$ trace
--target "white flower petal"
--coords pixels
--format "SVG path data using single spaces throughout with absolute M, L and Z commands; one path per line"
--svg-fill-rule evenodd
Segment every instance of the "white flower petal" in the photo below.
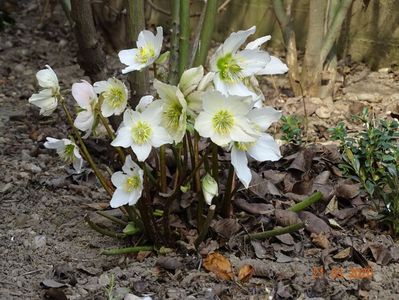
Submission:
M 109 102 L 105 101 L 104 100 L 101 106 L 101 112 L 104 117 L 109 117 L 114 114 L 115 110 L 110 104 Z
M 248 166 L 248 160 L 245 152 L 243 151 L 238 150 L 235 146 L 233 146 L 231 152 L 231 162 L 234 167 L 237 176 L 246 188 L 248 188 L 252 178 L 252 175 L 250 170 Z
M 248 88 L 243 82 L 237 82 L 227 85 L 227 90 L 229 95 L 234 95 L 243 97 L 247 97 L 249 96 L 253 98 L 253 99 L 258 97 L 255 93 Z
M 46 137 L 46 141 L 47 140 L 44 144 L 44 147 L 48 149 L 57 149 L 64 148 L 65 146 L 64 141 L 62 140 L 50 137 Z
M 56 89 L 59 88 L 59 84 L 57 76 L 53 70 L 49 65 L 46 65 L 46 69 L 41 70 L 36 73 L 36 77 L 40 86 L 44 88 L 52 88 Z
M 57 98 L 53 97 L 53 93 L 51 89 L 46 89 L 42 90 L 38 93 L 32 95 L 29 99 L 29 103 L 30 103 L 40 108 L 40 114 L 46 116 L 50 115 L 53 111 L 57 108 L 58 102 Z
M 100 94 L 105 91 L 108 90 L 108 89 L 110 85 L 108 81 L 98 81 L 100 82 L 95 82 L 93 85 L 94 91 L 98 94 Z
M 222 80 L 219 73 L 218 74 L 217 72 L 213 78 L 213 82 L 216 90 L 220 92 L 221 93 L 226 96 L 229 95 L 229 85 Z
M 244 30 L 236 32 L 231 33 L 230 35 L 221 46 L 224 54 L 236 52 L 240 47 L 246 40 L 250 35 L 254 34 L 256 30 L 256 26 L 252 26 L 252 27 L 246 30 Z
M 118 130 L 116 138 L 111 142 L 111 145 L 115 147 L 115 146 L 119 146 L 125 148 L 126 148 L 130 147 L 133 142 L 132 139 L 131 131 L 131 127 L 127 126 L 124 126 L 126 127 L 123 127 Z
M 138 49 L 134 48 L 136 49 L 132 49 L 122 50 L 118 53 L 118 56 L 121 62 L 122 63 L 129 66 L 132 65 L 136 64 L 136 58 L 138 53 Z
M 195 90 L 198 85 L 203 77 L 204 75 L 204 71 L 203 66 L 199 66 L 199 67 L 189 69 L 183 72 L 178 86 L 182 93 L 186 96 Z
M 72 163 L 74 168 L 77 173 L 81 173 L 82 172 L 83 160 L 81 157 L 79 158 L 75 156 L 74 160 L 73 158 L 73 163 Z
M 138 119 L 141 119 L 141 114 L 132 110 L 133 109 L 126 109 L 123 115 L 123 122 L 124 126 L 130 126 L 134 124 Z
M 258 72 L 265 68 L 271 60 L 270 56 L 267 52 L 258 50 L 251 50 L 247 49 L 237 53 L 235 57 L 237 58 L 238 63 L 242 70 L 240 72 L 243 77 L 248 77 L 254 75 Z
M 268 75 L 281 74 L 285 74 L 289 70 L 286 64 L 283 63 L 279 58 L 272 56 L 271 55 L 271 59 L 269 63 L 261 70 L 257 72 L 257 75 Z
M 230 135 L 222 135 L 215 133 L 217 132 L 212 132 L 210 138 L 212 141 L 214 143 L 221 147 L 225 147 L 232 141 Z
M 146 96 L 142 96 L 140 100 L 136 107 L 136 111 L 141 112 L 151 103 L 153 102 L 154 98 L 152 95 L 148 95 Z
M 252 128 L 244 122 L 241 122 L 240 126 L 235 126 L 231 129 L 230 136 L 230 137 L 232 141 L 243 142 L 253 142 L 257 139 L 252 135 L 248 133 L 255 133 L 253 132 L 252 132 Z
M 202 105 L 204 94 L 204 92 L 200 91 L 195 91 L 186 97 L 187 105 L 187 112 L 192 116 L 194 116 L 199 113 L 202 109 Z
M 128 177 L 127 175 L 120 171 L 113 173 L 111 177 L 111 181 L 113 185 L 117 188 L 122 188 L 126 181 Z
M 275 110 L 273 107 L 267 106 L 269 107 L 258 108 L 252 109 L 247 115 L 248 119 L 252 122 L 257 125 L 261 131 L 266 131 L 270 126 L 273 122 L 277 122 L 281 117 L 283 112 Z
M 155 29 L 157 29 L 157 33 L 154 40 L 154 48 L 156 56 L 157 58 L 159 55 L 162 47 L 163 37 L 163 28 L 160 26 L 159 26 Z
M 195 122 L 194 129 L 198 132 L 201 137 L 207 138 L 211 136 L 213 130 L 212 123 L 211 115 L 205 112 L 201 112 L 198 116 Z
M 141 187 L 140 189 L 136 189 L 131 192 L 130 195 L 128 204 L 131 206 L 135 205 L 137 203 L 140 198 L 141 197 L 143 188 Z
M 249 49 L 254 50 L 259 49 L 263 44 L 271 39 L 271 35 L 267 35 L 259 38 L 251 42 L 246 45 L 245 49 Z
M 213 81 L 215 74 L 214 72 L 209 72 L 202 78 L 198 85 L 197 90 L 200 91 L 204 91 L 209 87 L 211 82 Z
M 131 156 L 129 155 L 128 155 L 125 160 L 125 162 L 123 166 L 122 167 L 123 172 L 124 172 L 130 176 L 131 175 L 137 170 L 141 170 L 139 166 L 133 161 Z
M 90 131 L 92 128 L 94 121 L 94 117 L 92 112 L 90 111 L 81 111 L 83 112 L 79 112 L 74 122 L 74 126 L 80 130 L 83 131 Z
M 208 91 L 203 94 L 203 110 L 208 113 L 212 114 L 217 112 L 226 107 L 227 104 L 230 99 L 226 98 L 223 94 L 217 91 Z
M 110 204 L 110 206 L 113 208 L 117 208 L 126 204 L 128 204 L 129 198 L 129 193 L 126 192 L 122 189 L 119 188 L 114 191 Z
M 156 126 L 157 127 L 153 127 L 153 135 L 151 139 L 151 144 L 155 147 L 157 148 L 165 144 L 171 144 L 173 141 L 172 137 L 170 136 L 166 130 L 162 127 Z M 180 138 L 182 139 L 184 135 L 185 131 L 184 129 L 183 136 Z M 181 140 L 180 141 L 176 141 L 176 143 L 180 142 Z
M 138 160 L 141 161 L 145 161 L 148 157 L 150 153 L 152 148 L 150 144 L 144 144 L 140 145 L 136 144 L 132 144 L 131 147 L 133 151 L 136 155 Z
M 273 137 L 268 134 L 262 134 L 255 144 L 251 147 L 247 151 L 250 156 L 259 161 L 276 161 L 280 159 L 281 157 L 279 146 L 273 138 Z
M 80 107 L 86 109 L 88 109 L 93 101 L 97 101 L 97 96 L 91 84 L 86 81 L 82 80 L 82 81 L 78 83 L 74 83 L 72 86 L 72 94 L 74 98 L 77 102 Z

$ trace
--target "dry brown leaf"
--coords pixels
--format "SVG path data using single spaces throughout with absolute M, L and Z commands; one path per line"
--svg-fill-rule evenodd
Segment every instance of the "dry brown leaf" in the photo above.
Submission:
M 333 258 L 339 260 L 344 260 L 349 258 L 352 254 L 352 247 L 348 247 L 334 255 Z
M 235 198 L 234 202 L 238 207 L 247 212 L 254 215 L 271 215 L 274 209 L 273 205 L 269 204 L 261 203 L 250 203 L 245 200 L 246 199 L 239 198 Z
M 219 253 L 215 252 L 212 252 L 204 259 L 203 264 L 204 268 L 210 272 L 214 273 L 215 275 L 221 279 L 226 280 L 233 280 L 234 276 L 232 271 L 232 267 L 230 261 L 225 257 Z
M 380 265 L 387 265 L 392 259 L 391 253 L 388 248 L 383 245 L 377 244 L 370 244 L 369 247 L 374 258 L 376 263 Z
M 294 160 L 289 167 L 288 170 L 292 171 L 293 170 L 300 171 L 301 173 L 305 173 L 310 170 L 312 163 L 313 158 L 315 155 L 314 149 L 310 148 L 305 148 L 304 150 L 300 151 Z
M 254 268 L 250 265 L 246 264 L 241 267 L 238 274 L 238 280 L 242 282 L 247 282 L 254 274 Z
M 108 208 L 109 206 L 109 202 L 104 202 L 106 203 L 99 202 L 101 203 L 83 203 L 84 206 L 97 210 L 104 210 Z
M 326 233 L 326 234 L 331 232 L 331 229 L 329 225 L 322 219 L 318 217 L 312 213 L 307 211 L 302 211 L 298 214 L 302 221 L 305 221 L 309 224 L 306 226 L 306 230 L 311 233 L 315 233 L 317 234 L 322 233 Z
M 329 203 L 328 204 L 324 212 L 325 215 L 327 215 L 327 214 L 332 212 L 336 210 L 338 210 L 338 202 L 336 196 L 333 196 Z
M 350 184 L 346 183 L 343 181 L 344 182 L 339 182 L 335 187 L 335 195 L 340 198 L 346 199 L 350 199 L 355 198 L 358 194 L 359 196 L 360 189 L 360 185 L 358 184 Z
M 228 218 L 230 219 L 223 219 L 216 221 L 212 223 L 211 227 L 215 232 L 223 237 L 228 239 L 241 229 L 241 226 L 236 219 L 232 219 Z
M 326 249 L 330 248 L 330 244 L 328 239 L 325 234 L 321 233 L 318 234 L 312 233 L 310 237 L 311 237 L 313 243 L 318 246 L 324 249 Z
M 288 226 L 296 224 L 300 222 L 301 222 L 301 220 L 298 216 L 297 213 L 290 211 L 286 210 L 276 209 L 275 212 L 276 221 L 278 225 L 283 226 Z

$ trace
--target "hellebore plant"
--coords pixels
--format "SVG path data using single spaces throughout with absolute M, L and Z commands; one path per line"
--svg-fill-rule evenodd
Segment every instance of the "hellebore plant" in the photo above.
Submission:
M 231 201 L 236 191 L 235 174 L 246 189 L 251 183 L 251 173 L 248 163 L 248 157 L 261 161 L 276 161 L 281 157 L 278 145 L 267 132 L 270 125 L 280 119 L 281 112 L 263 105 L 264 96 L 253 86 L 257 75 L 286 73 L 287 67 L 281 61 L 261 49 L 262 44 L 269 40 L 270 36 L 262 37 L 244 46 L 249 36 L 255 33 L 255 26 L 247 30 L 232 33 L 210 59 L 210 72 L 206 73 L 202 64 L 181 71 L 177 85 L 161 81 L 154 70 L 153 86 L 156 94 L 143 96 L 135 107 L 129 106 L 128 91 L 123 82 L 115 78 L 91 84 L 83 80 L 72 85 L 72 95 L 77 108 L 75 119 L 61 94 L 57 77 L 49 66 L 37 73 L 37 78 L 43 90 L 31 97 L 29 101 L 40 108 L 40 114 L 49 115 L 61 104 L 71 128 L 74 140 L 48 138 L 44 146 L 55 150 L 66 163 L 72 163 L 76 172 L 82 172 L 85 159 L 110 197 L 110 206 L 123 212 L 123 217 L 115 217 L 103 212 L 99 213 L 126 228 L 120 233 L 111 232 L 86 219 L 92 228 L 104 234 L 121 237 L 144 233 L 146 241 L 153 243 L 156 247 L 173 244 L 174 236 L 170 224 L 172 202 L 180 203 L 184 192 L 197 199 L 183 209 L 190 210 L 190 216 L 197 216 L 196 224 L 199 235 L 195 243 L 197 247 L 205 237 L 214 213 L 229 217 L 232 211 Z M 161 54 L 163 31 L 162 27 L 157 27 L 157 34 L 144 30 L 138 35 L 137 48 L 119 51 L 119 59 L 127 67 L 122 70 L 123 74 L 151 67 Z M 111 144 L 119 155 L 119 165 L 109 179 L 97 164 L 98 158 L 92 157 L 84 142 L 99 129 L 105 129 Z M 114 115 L 123 115 L 123 121 L 113 128 L 108 118 Z M 138 251 L 135 247 L 107 253 L 122 253 Z M 224 171 L 229 169 L 227 178 L 223 177 Z M 197 51 L 208 51 L 202 47 Z

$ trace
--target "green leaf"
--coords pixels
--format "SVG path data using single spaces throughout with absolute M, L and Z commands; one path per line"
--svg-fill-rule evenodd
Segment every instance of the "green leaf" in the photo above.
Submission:
M 127 235 L 134 235 L 139 232 L 140 232 L 140 229 L 137 227 L 136 226 L 133 222 L 129 222 L 125 228 L 123 229 L 123 233 Z
M 167 51 L 165 52 L 159 56 L 155 62 L 155 64 L 160 65 L 161 65 L 165 64 L 168 60 L 170 55 L 170 51 Z

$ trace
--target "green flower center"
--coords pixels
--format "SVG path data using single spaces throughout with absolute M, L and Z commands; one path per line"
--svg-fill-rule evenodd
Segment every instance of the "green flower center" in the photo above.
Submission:
M 104 93 L 104 98 L 112 107 L 113 108 L 117 108 L 126 101 L 126 97 L 124 92 L 121 88 L 117 87 L 111 87 L 109 90 Z
M 229 111 L 225 110 L 220 110 L 213 116 L 212 120 L 212 124 L 215 131 L 219 134 L 224 135 L 229 133 L 231 129 L 234 125 L 234 116 Z
M 66 145 L 62 153 L 60 153 L 61 158 L 66 162 L 70 163 L 71 162 L 73 161 L 74 157 L 74 150 L 75 146 L 73 144 L 69 144 L 67 145 Z
M 140 176 L 136 175 L 133 175 L 127 179 L 125 183 L 124 188 L 126 192 L 131 192 L 139 188 L 141 184 L 141 181 Z
M 242 69 L 238 64 L 236 60 L 231 53 L 229 53 L 223 57 L 219 58 L 217 62 L 217 68 L 219 69 L 219 73 L 222 80 L 229 82 L 234 82 L 239 81 L 243 78 L 242 77 L 241 73 Z
M 234 145 L 238 150 L 243 151 L 248 151 L 248 149 L 252 147 L 255 143 L 256 142 L 234 142 Z
M 174 102 L 165 109 L 164 114 L 163 112 L 165 122 L 165 126 L 169 128 L 176 129 L 179 127 L 180 123 L 180 117 L 182 113 L 183 108 L 182 107 L 179 103 Z
M 155 57 L 155 49 L 151 46 L 146 46 L 148 47 L 143 47 L 139 49 L 139 51 L 136 56 L 136 60 L 140 63 L 147 63 L 149 59 Z
M 133 141 L 137 144 L 141 145 L 147 143 L 149 139 L 150 139 L 152 135 L 152 131 L 153 131 L 149 123 L 144 121 L 139 121 L 132 127 L 131 132 Z

